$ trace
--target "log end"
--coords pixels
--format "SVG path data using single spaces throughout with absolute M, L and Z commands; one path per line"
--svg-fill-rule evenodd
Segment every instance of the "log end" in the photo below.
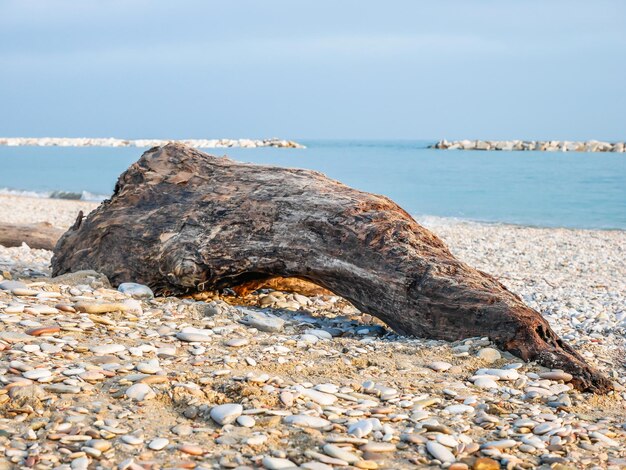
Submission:
M 557 336 L 555 332 L 551 329 L 546 320 L 537 313 L 532 322 L 526 323 L 523 328 L 518 329 L 515 335 L 505 340 L 497 337 L 496 342 L 502 347 L 526 361 L 536 361 L 542 365 L 554 369 L 562 370 L 574 376 L 570 383 L 579 391 L 604 394 L 614 390 L 614 384 L 610 379 L 598 370 L 588 364 L 582 356 L 567 343 Z M 524 309 L 532 310 L 524 306 Z

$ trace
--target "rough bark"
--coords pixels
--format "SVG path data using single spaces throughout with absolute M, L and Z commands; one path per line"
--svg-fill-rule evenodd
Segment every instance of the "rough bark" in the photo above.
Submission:
M 46 222 L 34 224 L 14 224 L 0 223 L 0 245 L 7 247 L 21 246 L 25 242 L 30 248 L 52 250 L 61 236 L 64 232 L 62 229 L 57 228 Z
M 536 360 L 545 366 L 562 369 L 574 375 L 574 385 L 582 390 L 606 392 L 612 388 L 611 382 L 587 364 L 581 356 L 555 334 L 543 317 L 490 275 L 477 270 L 454 258 L 442 241 L 419 224 L 390 199 L 352 189 L 315 171 L 244 164 L 208 155 L 181 145 L 171 144 L 149 150 L 119 178 L 113 197 L 65 233 L 55 248 L 53 275 L 90 268 L 107 275 L 113 284 L 129 281 L 145 283 L 161 294 L 178 294 L 245 285 L 278 277 L 294 277 L 313 282 L 351 301 L 358 308 L 379 318 L 400 334 L 451 340 L 486 335 L 504 349 L 526 360 Z

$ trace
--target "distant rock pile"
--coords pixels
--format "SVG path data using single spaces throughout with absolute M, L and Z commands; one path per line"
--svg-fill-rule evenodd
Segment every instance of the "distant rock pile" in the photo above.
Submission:
M 53 138 L 49 137 L 39 138 L 5 137 L 0 137 L 0 145 L 11 146 L 50 146 L 73 147 L 152 147 L 165 145 L 169 142 L 178 142 L 196 148 L 216 148 L 239 147 L 245 148 L 266 147 L 295 148 L 306 148 L 303 145 L 293 141 L 275 138 L 258 140 L 248 139 L 188 139 L 184 140 L 140 139 L 130 140 L 126 139 L 106 138 Z
M 520 140 L 500 141 L 472 140 L 448 141 L 444 139 L 430 146 L 429 148 L 452 150 L 484 150 L 507 151 L 551 151 L 574 152 L 615 152 L 622 153 L 626 151 L 626 144 L 623 142 L 612 143 L 593 140 L 587 141 L 530 141 Z

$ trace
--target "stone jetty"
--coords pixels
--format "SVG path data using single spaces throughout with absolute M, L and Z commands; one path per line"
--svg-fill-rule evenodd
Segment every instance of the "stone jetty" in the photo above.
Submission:
M 611 152 L 622 153 L 626 151 L 626 143 L 622 142 L 613 143 L 593 140 L 585 141 L 558 141 L 554 140 L 548 141 L 518 140 L 471 140 L 449 141 L 443 139 L 432 145 L 428 148 L 451 150 L 518 151 L 540 151 L 585 152 Z
M 305 148 L 305 146 L 293 141 L 275 138 L 258 140 L 250 139 L 187 139 L 183 140 L 153 139 L 137 139 L 133 140 L 112 138 L 74 138 L 52 137 L 33 138 L 23 137 L 0 137 L 0 145 L 9 146 L 49 146 L 72 147 L 139 147 L 143 148 L 161 146 L 170 142 L 178 142 L 196 148 L 221 148 L 238 147 L 247 148 L 266 147 L 289 148 Z

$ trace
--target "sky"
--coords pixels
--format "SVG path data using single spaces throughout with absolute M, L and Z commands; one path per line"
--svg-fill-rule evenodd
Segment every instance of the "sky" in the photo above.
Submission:
M 403 1 L 335 0 L 233 1 L 63 0 L 0 0 L 0 136 L 32 136 L 150 138 L 253 138 L 276 137 L 298 139 L 583 139 L 626 140 L 626 1 L 464 0 Z

